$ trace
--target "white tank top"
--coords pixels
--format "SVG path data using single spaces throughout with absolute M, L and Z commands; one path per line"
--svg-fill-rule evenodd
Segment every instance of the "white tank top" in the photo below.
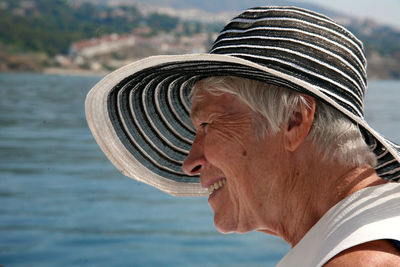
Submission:
M 338 203 L 327 212 L 307 233 L 296 246 L 291 249 L 276 266 L 281 267 L 291 267 L 295 266 L 308 267 L 321 266 L 339 253 L 349 248 L 369 241 L 385 239 L 391 239 L 400 241 L 400 183 L 389 183 L 382 185 L 369 187 L 356 192 Z

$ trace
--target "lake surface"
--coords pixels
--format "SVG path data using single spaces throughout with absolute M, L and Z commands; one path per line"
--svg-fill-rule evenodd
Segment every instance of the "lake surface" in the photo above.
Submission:
M 223 235 L 217 232 L 213 225 L 213 215 L 205 198 L 176 198 L 126 177 L 119 173 L 105 157 L 95 142 L 87 126 L 84 113 L 84 102 L 86 94 L 101 77 L 67 76 L 32 74 L 0 74 L 0 265 L 7 266 L 246 266 L 274 266 L 289 249 L 288 245 L 280 239 L 259 233 Z M 372 81 L 369 86 L 366 101 L 366 118 L 376 129 L 394 141 L 400 144 L 400 81 Z

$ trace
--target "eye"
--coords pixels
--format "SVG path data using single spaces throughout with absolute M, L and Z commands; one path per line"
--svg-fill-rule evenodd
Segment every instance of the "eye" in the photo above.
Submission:
M 202 124 L 201 122 L 199 126 L 201 127 L 199 128 L 204 128 L 210 123 L 204 122 Z

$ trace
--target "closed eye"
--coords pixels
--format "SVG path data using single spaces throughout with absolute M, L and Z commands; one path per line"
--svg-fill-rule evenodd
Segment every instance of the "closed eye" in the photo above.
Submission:
M 202 124 L 201 122 L 199 126 L 202 128 L 204 128 L 210 123 L 203 122 Z

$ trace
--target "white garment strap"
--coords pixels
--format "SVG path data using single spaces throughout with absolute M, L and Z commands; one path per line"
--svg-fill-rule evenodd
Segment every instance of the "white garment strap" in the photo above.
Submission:
M 389 183 L 387 184 L 366 188 L 356 192 L 338 203 L 327 212 L 310 230 L 295 247 L 291 249 L 277 265 L 279 267 L 287 267 L 297 266 L 306 267 L 321 266 L 339 253 L 354 246 L 367 242 L 375 240 L 387 239 L 400 240 L 400 183 Z

